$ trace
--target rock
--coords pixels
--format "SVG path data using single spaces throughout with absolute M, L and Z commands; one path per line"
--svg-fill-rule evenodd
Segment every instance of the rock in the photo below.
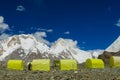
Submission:
M 104 53 L 98 56 L 98 58 L 103 60 L 105 63 L 109 63 L 109 60 L 111 56 L 120 56 L 120 51 L 118 52 L 110 52 L 104 51 Z

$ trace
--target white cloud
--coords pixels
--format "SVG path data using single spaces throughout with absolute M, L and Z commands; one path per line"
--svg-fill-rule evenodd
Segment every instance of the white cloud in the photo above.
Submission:
M 78 48 L 77 43 L 79 42 L 75 41 L 71 40 L 73 39 L 69 39 L 59 38 L 58 40 L 53 43 L 53 44 L 60 43 L 65 46 L 67 45 L 71 47 Z
M 8 38 L 9 36 L 10 38 L 10 35 L 5 33 L 4 33 L 0 35 L 0 40 L 3 40 Z
M 103 53 L 105 51 L 101 49 L 97 49 L 95 50 L 88 50 L 88 52 L 90 52 L 94 58 L 99 58 L 97 57 Z
M 71 32 L 68 31 L 64 32 L 64 34 L 71 34 L 69 33 Z
M 21 6 L 17 6 L 16 10 L 19 11 L 24 11 L 25 10 L 24 6 L 20 5 Z
M 68 45 L 75 48 L 78 47 L 77 44 L 79 42 L 75 41 L 71 40 L 73 39 L 63 39 L 67 44 Z
M 4 17 L 2 16 L 0 16 L 0 33 L 2 33 L 6 30 L 9 30 L 9 28 L 8 24 L 4 23 Z
M 8 25 L 4 23 L 0 23 L 0 32 L 4 32 L 4 31 L 9 29 L 9 26 Z
M 20 34 L 23 34 L 25 32 L 23 31 L 19 31 Z
M 49 32 L 53 32 L 53 29 L 49 29 L 37 28 L 38 31 Z
M 83 41 L 82 44 L 86 44 L 87 43 Z
M 35 30 L 43 32 L 53 32 L 53 29 L 48 29 L 40 28 L 32 27 L 29 29 L 34 30 Z
M 47 32 L 53 32 L 53 29 L 48 29 Z
M 4 21 L 4 17 L 2 16 L 0 16 L 0 23 L 3 23 Z
M 34 36 L 39 37 L 47 37 L 46 33 L 44 32 L 36 32 L 35 31 Z
M 47 37 L 46 32 L 35 32 L 33 35 L 35 38 L 44 43 L 48 45 L 50 45 L 50 42 L 44 39 L 44 37 Z
M 119 19 L 115 25 L 119 27 L 120 27 L 120 17 Z

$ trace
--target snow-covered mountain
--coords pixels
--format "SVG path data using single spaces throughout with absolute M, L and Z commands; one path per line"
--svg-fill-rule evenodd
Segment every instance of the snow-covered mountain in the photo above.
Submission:
M 76 59 L 78 62 L 79 63 L 85 62 L 87 60 L 85 59 L 92 58 L 91 54 L 85 51 L 79 49 L 79 47 L 78 49 L 76 45 L 77 43 L 78 42 L 67 39 L 63 39 L 61 38 L 57 40 L 53 45 L 50 50 L 50 53 L 54 55 L 54 57 L 67 58 Z
M 45 44 L 42 42 L 36 40 L 35 37 L 34 37 L 31 35 L 27 35 L 21 34 L 23 35 L 18 35 L 10 37 L 6 40 L 1 41 L 0 44 L 1 44 L 0 49 L 0 53 L 1 57 L 0 55 L 0 60 L 2 60 L 6 58 L 8 56 L 12 54 L 14 53 L 12 52 L 17 52 L 13 54 L 16 54 L 14 55 L 18 54 L 20 55 L 17 55 L 23 59 L 27 57 L 27 55 L 30 55 L 32 53 L 37 53 L 35 54 L 40 53 L 42 54 L 49 51 L 49 47 Z
M 75 41 L 73 41 L 69 39 L 63 39 L 61 38 L 56 41 L 51 47 L 47 47 L 49 46 L 41 40 L 36 39 L 33 35 L 27 35 L 24 34 L 20 35 L 16 35 L 8 38 L 8 39 L 1 41 L 0 42 L 0 60 L 17 59 L 30 60 L 36 58 L 43 58 L 62 59 L 60 58 L 64 59 L 66 58 L 73 59 L 77 59 L 75 60 L 79 63 L 82 63 L 86 61 L 86 59 L 91 58 L 92 58 L 92 55 L 88 52 L 81 50 L 76 46 L 77 42 Z
M 105 63 L 109 63 L 109 60 L 111 56 L 120 56 L 120 36 L 107 48 L 106 48 L 104 52 L 102 53 L 104 54 L 99 55 L 98 58 L 102 59 Z
M 99 55 L 103 54 L 104 50 L 100 49 L 102 50 L 98 49 L 99 50 L 90 50 L 86 52 L 92 53 L 91 54 L 93 58 L 98 58 Z
M 116 52 L 120 51 L 120 36 L 107 48 L 105 51 L 110 52 Z

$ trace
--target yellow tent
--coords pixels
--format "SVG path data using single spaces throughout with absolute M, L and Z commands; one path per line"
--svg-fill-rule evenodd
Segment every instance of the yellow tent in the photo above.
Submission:
M 103 63 L 102 59 L 87 59 L 85 65 L 86 68 L 104 68 L 104 61 Z
M 7 67 L 7 69 L 11 69 L 12 71 L 12 69 L 15 70 L 23 70 L 24 68 L 24 64 L 23 60 L 8 60 Z
M 36 59 L 31 62 L 32 66 L 31 70 L 32 69 L 33 70 L 46 71 L 50 71 L 50 60 L 48 59 Z
M 110 59 L 109 63 L 110 67 L 115 68 L 120 68 L 120 56 L 111 56 Z
M 56 60 L 55 62 L 55 66 L 59 67 L 61 71 L 62 70 L 76 70 L 77 68 L 77 62 L 75 60 L 69 59 L 65 59 L 61 60 Z

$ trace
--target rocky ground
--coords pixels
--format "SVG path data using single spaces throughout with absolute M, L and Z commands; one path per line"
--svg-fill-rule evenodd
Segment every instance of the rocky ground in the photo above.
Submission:
M 48 72 L 34 71 L 30 71 L 26 70 L 22 71 L 8 70 L 7 70 L 5 66 L 0 66 L 0 80 L 120 80 L 120 69 L 111 68 L 107 67 L 104 69 L 88 69 L 84 68 L 84 65 L 79 65 L 79 69 L 75 71 L 61 71 L 54 68 L 55 69 L 50 69 L 52 70 Z

